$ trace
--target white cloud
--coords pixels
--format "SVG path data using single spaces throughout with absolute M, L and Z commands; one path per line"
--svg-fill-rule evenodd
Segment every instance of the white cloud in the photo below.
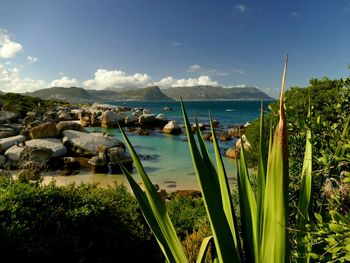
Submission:
M 52 81 L 49 85 L 51 87 L 76 87 L 80 85 L 78 81 L 74 78 L 70 79 L 66 76 L 64 76 L 60 79 L 57 79 Z
M 20 76 L 20 70 L 17 68 L 7 68 L 4 66 L 0 64 L 0 83 L 1 91 L 6 92 L 11 92 L 22 93 L 36 90 L 46 88 L 46 82 L 42 80 L 36 80 L 29 78 Z
M 171 76 L 162 79 L 158 82 L 154 83 L 157 85 L 163 88 L 175 87 L 182 86 L 190 86 L 203 85 L 207 85 L 218 86 L 218 83 L 210 78 L 211 77 L 203 75 L 197 78 L 180 79 L 176 79 Z
M 186 70 L 186 71 L 190 73 L 198 72 L 198 71 L 202 69 L 202 67 L 200 65 L 196 64 L 192 65 Z
M 247 6 L 246 6 L 242 4 L 239 4 L 235 6 L 235 10 L 236 10 L 243 14 L 246 13 L 247 13 L 248 9 Z
M 90 80 L 83 82 L 83 85 L 88 88 L 95 89 L 103 89 L 109 87 L 119 88 L 128 87 L 136 87 L 138 88 L 147 86 L 152 83 L 152 79 L 146 74 L 137 73 L 133 75 L 127 75 L 125 72 L 116 70 L 115 71 L 111 71 L 104 69 L 98 69 L 95 73 L 95 78 Z
M 3 30 L 0 29 L 0 58 L 12 58 L 16 56 L 16 54 L 22 51 L 22 45 L 14 41 L 12 41 L 10 36 L 7 31 Z
M 27 63 L 28 65 L 33 64 L 39 61 L 39 59 L 37 57 L 27 56 Z

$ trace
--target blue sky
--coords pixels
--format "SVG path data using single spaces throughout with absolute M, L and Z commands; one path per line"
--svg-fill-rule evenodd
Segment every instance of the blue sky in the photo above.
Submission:
M 310 78 L 319 78 L 326 76 L 333 78 L 345 77 L 349 75 L 348 64 L 350 64 L 350 0 L 270 1 L 255 1 L 243 0 L 239 1 L 175 0 L 117 0 L 113 1 L 31 0 L 0 0 L 0 91 L 24 92 L 51 86 L 79 86 L 98 89 L 129 86 L 142 87 L 155 84 L 165 88 L 180 85 L 208 84 L 226 86 L 255 86 L 273 96 L 277 96 L 280 86 L 284 54 L 289 53 L 289 63 L 287 81 L 288 86 L 306 86 Z

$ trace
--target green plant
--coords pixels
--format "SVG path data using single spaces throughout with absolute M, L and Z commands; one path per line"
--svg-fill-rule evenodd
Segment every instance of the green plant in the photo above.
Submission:
M 212 122 L 211 125 L 216 164 L 216 169 L 209 155 L 197 122 L 197 143 L 191 131 L 191 126 L 182 103 L 183 115 L 192 159 L 201 190 L 204 203 L 210 223 L 212 236 L 205 238 L 200 249 L 197 262 L 204 262 L 210 244 L 215 244 L 215 249 L 211 251 L 213 259 L 222 262 L 289 262 L 288 235 L 288 171 L 287 128 L 284 105 L 284 91 L 287 59 L 286 58 L 282 82 L 282 89 L 279 110 L 279 122 L 268 150 L 264 147 L 263 112 L 261 117 L 260 142 L 260 154 L 257 185 L 257 198 L 256 198 L 250 182 L 243 146 L 241 146 L 241 157 L 237 176 L 240 208 L 242 233 L 238 233 L 238 223 L 234 210 L 225 170 L 220 153 Z M 121 131 L 130 151 L 136 167 L 145 187 L 144 192 L 125 168 L 123 170 L 139 203 L 145 217 L 156 237 L 168 262 L 188 262 L 183 251 L 163 203 L 157 195 L 153 185 L 144 170 L 130 142 L 123 131 Z M 302 203 L 309 203 L 307 197 L 302 196 Z M 240 243 L 243 239 L 243 249 Z M 309 189 L 304 192 L 312 191 Z

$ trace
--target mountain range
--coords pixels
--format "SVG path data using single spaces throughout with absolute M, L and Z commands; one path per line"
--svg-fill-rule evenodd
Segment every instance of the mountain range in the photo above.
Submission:
M 161 89 L 157 86 L 152 86 L 144 88 L 130 89 L 113 89 L 113 88 L 102 90 L 89 90 L 78 87 L 72 87 L 68 88 L 58 87 L 47 88 L 24 94 L 29 96 L 38 97 L 44 99 L 51 99 L 67 101 L 73 103 L 109 102 L 120 101 L 164 101 L 179 100 L 181 96 L 183 100 L 261 100 L 259 99 L 270 100 L 274 99 L 265 93 L 254 87 L 237 87 L 227 88 L 204 85 L 202 86 L 180 87 L 176 87 L 165 89 Z

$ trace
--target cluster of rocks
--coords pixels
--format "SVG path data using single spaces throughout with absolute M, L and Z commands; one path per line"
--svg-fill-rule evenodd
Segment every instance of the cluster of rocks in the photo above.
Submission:
M 132 170 L 132 159 L 127 152 L 123 143 L 116 138 L 105 133 L 87 132 L 84 127 L 98 127 L 107 128 L 126 127 L 140 135 L 148 135 L 153 130 L 157 129 L 166 134 L 177 135 L 183 133 L 183 128 L 173 120 L 168 120 L 164 114 L 154 114 L 147 109 L 139 108 L 119 107 L 106 104 L 94 104 L 90 106 L 57 106 L 49 110 L 38 108 L 29 112 L 24 117 L 14 112 L 0 111 L 0 169 L 37 169 L 41 170 L 52 169 L 60 169 L 64 175 L 76 174 L 81 167 L 89 167 L 94 172 L 108 172 L 117 173 L 121 172 L 120 164 Z M 245 127 L 240 127 L 227 130 L 217 129 L 217 137 L 222 141 L 228 141 L 242 133 Z M 203 134 L 206 140 L 211 140 L 210 129 L 208 125 L 198 124 L 202 131 L 210 131 Z M 226 154 L 229 158 L 236 158 L 240 154 L 235 150 L 229 149 Z M 219 122 L 214 119 L 213 123 L 215 127 L 219 127 Z M 197 127 L 193 126 L 191 131 L 195 132 Z M 163 110 L 171 110 L 170 107 Z M 250 144 L 245 142 L 245 146 Z
M 102 133 L 88 133 L 80 123 L 79 118 L 81 111 L 76 107 L 60 107 L 49 111 L 34 110 L 28 113 L 23 119 L 18 114 L 5 111 L 0 111 L 0 170 L 8 171 L 9 170 L 33 169 L 43 171 L 48 169 L 57 170 L 61 170 L 63 175 L 70 175 L 78 172 L 81 167 L 86 166 L 95 172 L 104 172 L 121 173 L 120 165 L 124 165 L 128 169 L 132 169 L 132 159 L 125 149 L 125 145 L 115 137 Z

